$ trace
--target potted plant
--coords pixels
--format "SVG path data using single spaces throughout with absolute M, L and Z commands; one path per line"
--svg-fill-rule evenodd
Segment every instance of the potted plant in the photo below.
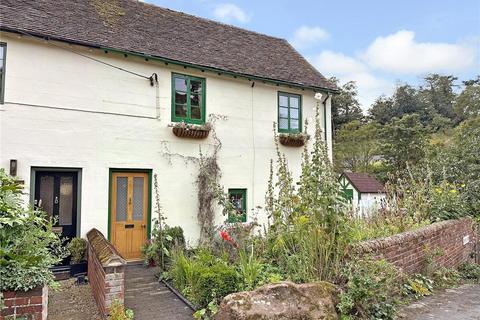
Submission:
M 78 237 L 75 237 L 68 243 L 67 248 L 70 253 L 70 275 L 73 277 L 81 274 L 85 274 L 87 272 L 87 268 L 88 264 L 85 258 L 87 245 L 86 240 Z
M 183 122 L 176 122 L 169 125 L 172 129 L 173 134 L 178 137 L 186 138 L 201 139 L 207 138 L 211 129 L 211 125 L 209 123 L 201 124 L 191 124 Z
M 279 136 L 279 141 L 282 145 L 286 146 L 299 147 L 304 146 L 307 141 L 309 137 L 306 133 L 280 133 Z

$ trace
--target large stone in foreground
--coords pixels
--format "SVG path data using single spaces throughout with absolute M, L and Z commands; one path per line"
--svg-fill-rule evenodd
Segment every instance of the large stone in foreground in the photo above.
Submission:
M 322 282 L 303 284 L 295 284 L 291 282 L 281 282 L 277 284 L 265 285 L 253 291 L 234 293 L 225 297 L 221 303 L 219 311 L 215 319 L 220 320 L 301 320 L 324 320 L 337 319 L 337 314 L 335 308 L 335 301 L 334 297 L 336 289 L 333 285 L 327 282 Z

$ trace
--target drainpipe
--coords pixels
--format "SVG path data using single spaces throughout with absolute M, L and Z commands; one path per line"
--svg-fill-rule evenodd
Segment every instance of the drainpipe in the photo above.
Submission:
M 327 147 L 328 149 L 327 134 L 327 120 L 326 116 L 327 112 L 326 106 L 326 102 L 330 97 L 331 96 L 329 92 L 325 98 L 322 103 L 324 108 L 323 107 L 324 125 L 324 140 Z

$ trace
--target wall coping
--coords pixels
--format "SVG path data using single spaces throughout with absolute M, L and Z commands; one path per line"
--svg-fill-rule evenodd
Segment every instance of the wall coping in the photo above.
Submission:
M 370 253 L 396 245 L 400 243 L 407 242 L 420 237 L 426 237 L 430 235 L 438 232 L 444 229 L 449 228 L 454 225 L 466 223 L 473 223 L 473 219 L 469 217 L 459 219 L 442 221 L 434 223 L 430 225 L 422 227 L 418 229 L 397 234 L 388 237 L 382 238 L 363 241 L 356 244 L 352 248 L 355 253 Z
M 111 267 L 116 267 L 126 265 L 126 261 L 110 242 L 109 242 L 99 230 L 92 228 L 87 234 L 87 239 L 91 247 L 93 252 L 96 256 L 104 268 Z

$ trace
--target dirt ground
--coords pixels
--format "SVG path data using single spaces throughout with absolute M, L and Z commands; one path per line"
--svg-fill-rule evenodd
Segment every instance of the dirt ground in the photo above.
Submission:
M 101 319 L 89 285 L 88 284 L 78 285 L 75 284 L 75 279 L 69 279 L 67 280 L 59 281 L 60 288 L 56 290 L 49 289 L 48 320 L 97 320 Z

